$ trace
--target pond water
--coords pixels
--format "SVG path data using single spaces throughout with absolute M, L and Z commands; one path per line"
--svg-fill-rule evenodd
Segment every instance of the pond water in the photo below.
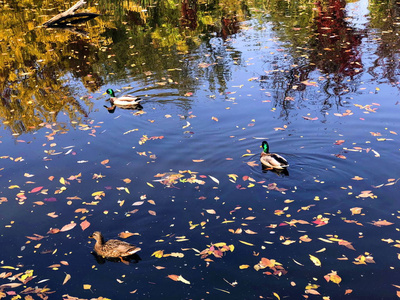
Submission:
M 13 299 L 102 299 L 343 299 L 395 299 L 400 293 L 399 254 L 400 250 L 398 186 L 400 153 L 399 94 L 399 30 L 400 6 L 390 1 L 270 1 L 266 4 L 260 1 L 188 1 L 163 3 L 131 1 L 88 3 L 82 10 L 102 14 L 89 22 L 66 29 L 45 29 L 39 25 L 74 4 L 57 1 L 52 4 L 32 1 L 1 3 L 1 88 L 0 217 L 0 298 Z M 94 241 L 88 238 L 95 231 L 101 231 L 106 239 L 117 238 L 139 246 L 141 250 L 129 265 L 119 261 L 103 261 L 92 254 Z M 278 152 L 290 162 L 287 172 L 275 172 L 262 167 L 259 160 L 262 140 L 268 140 L 271 152 Z M 142 109 L 131 110 L 118 107 L 110 113 L 108 95 L 103 95 L 107 88 L 113 88 L 117 96 L 131 94 L 142 98 Z M 133 234 L 127 237 L 118 237 L 124 232 Z

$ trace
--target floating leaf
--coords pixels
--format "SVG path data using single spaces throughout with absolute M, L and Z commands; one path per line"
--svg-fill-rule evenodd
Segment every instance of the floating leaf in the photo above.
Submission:
M 151 215 L 156 216 L 156 212 L 152 210 L 148 210 L 148 213 Z
M 354 208 L 350 208 L 350 210 L 352 213 L 352 215 L 358 214 L 362 214 L 361 213 L 362 208 L 360 207 L 352 207 Z
M 213 209 L 206 209 L 206 212 L 210 214 L 216 214 L 216 211 Z
M 210 175 L 209 174 L 209 178 L 211 178 L 215 183 L 219 184 L 219 180 L 216 178 Z
M 151 256 L 156 256 L 154 257 L 159 258 L 163 257 L 164 250 L 158 250 L 154 252 Z
M 35 193 L 40 191 L 43 187 L 44 186 L 38 186 L 40 187 L 36 187 L 32 189 L 29 193 Z
M 383 226 L 387 226 L 395 224 L 390 222 L 389 222 L 385 220 L 382 220 L 378 221 L 374 221 L 372 224 L 379 227 Z
M 239 242 L 240 242 L 246 245 L 250 246 L 254 246 L 255 245 L 244 241 L 239 240 Z
M 83 231 L 87 229 L 90 225 L 90 224 L 91 223 L 86 220 L 84 220 L 84 221 L 80 223 L 80 225 Z
M 75 223 L 70 223 L 66 225 L 61 228 L 60 231 L 63 232 L 68 231 L 74 228 L 77 224 Z
M 64 285 L 71 279 L 71 275 L 66 273 L 66 275 L 62 284 Z
M 120 234 L 118 235 L 120 238 L 124 238 L 124 239 L 134 235 L 140 235 L 137 233 L 132 233 L 127 231 L 125 232 L 118 233 Z
M 309 253 L 310 260 L 317 266 L 321 266 L 321 264 L 320 260 L 316 257 L 310 254 Z

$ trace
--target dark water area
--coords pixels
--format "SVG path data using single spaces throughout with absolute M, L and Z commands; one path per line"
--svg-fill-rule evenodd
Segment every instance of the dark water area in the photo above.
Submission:
M 39 25 L 75 4 L 71 2 L 1 2 L 0 59 L 0 117 L 2 124 L 0 132 L 0 298 L 9 299 L 386 299 L 396 299 L 400 293 L 399 255 L 400 251 L 398 186 L 400 153 L 399 132 L 399 4 L 391 1 L 322 1 L 317 3 L 298 1 L 185 1 L 158 2 L 147 1 L 89 2 L 80 10 L 100 14 L 96 19 L 65 29 L 47 29 Z M 101 231 L 106 239 L 120 239 L 140 247 L 138 254 L 128 265 L 123 262 L 97 259 L 93 254 L 94 241 L 88 237 L 95 231 Z M 267 140 L 272 151 L 284 156 L 290 165 L 285 172 L 266 170 L 259 161 L 262 140 Z M 105 90 L 112 88 L 118 96 L 129 94 L 142 98 L 142 109 L 105 109 L 111 105 Z M 128 237 L 118 237 L 123 232 L 133 234 Z

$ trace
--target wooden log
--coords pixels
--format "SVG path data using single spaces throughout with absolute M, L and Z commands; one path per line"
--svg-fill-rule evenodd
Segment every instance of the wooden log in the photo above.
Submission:
M 80 0 L 76 3 L 72 6 L 72 7 L 65 11 L 55 16 L 43 24 L 43 26 L 48 27 L 60 27 L 67 26 L 70 24 L 75 24 L 85 22 L 98 16 L 100 15 L 93 13 L 75 13 L 76 9 L 77 10 L 86 3 L 84 0 Z

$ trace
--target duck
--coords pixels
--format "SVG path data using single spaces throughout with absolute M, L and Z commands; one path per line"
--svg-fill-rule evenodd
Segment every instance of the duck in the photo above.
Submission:
M 115 94 L 113 90 L 113 89 L 108 88 L 104 94 L 103 95 L 107 94 L 111 96 L 109 100 L 112 105 L 113 106 L 117 106 L 123 108 L 131 108 L 139 106 L 141 101 L 142 101 L 140 97 L 136 97 L 128 95 L 119 97 L 115 97 Z
M 288 162 L 285 158 L 278 154 L 274 153 L 269 153 L 269 146 L 267 142 L 268 141 L 263 141 L 261 146 L 263 150 L 260 155 L 260 162 L 265 166 L 274 169 L 284 169 L 288 167 L 289 166 Z
M 96 231 L 88 238 L 93 238 L 96 242 L 94 246 L 94 250 L 98 256 L 105 258 L 119 258 L 122 262 L 124 257 L 130 256 L 141 250 L 141 248 L 120 240 L 115 239 L 111 239 L 106 241 L 100 231 Z

